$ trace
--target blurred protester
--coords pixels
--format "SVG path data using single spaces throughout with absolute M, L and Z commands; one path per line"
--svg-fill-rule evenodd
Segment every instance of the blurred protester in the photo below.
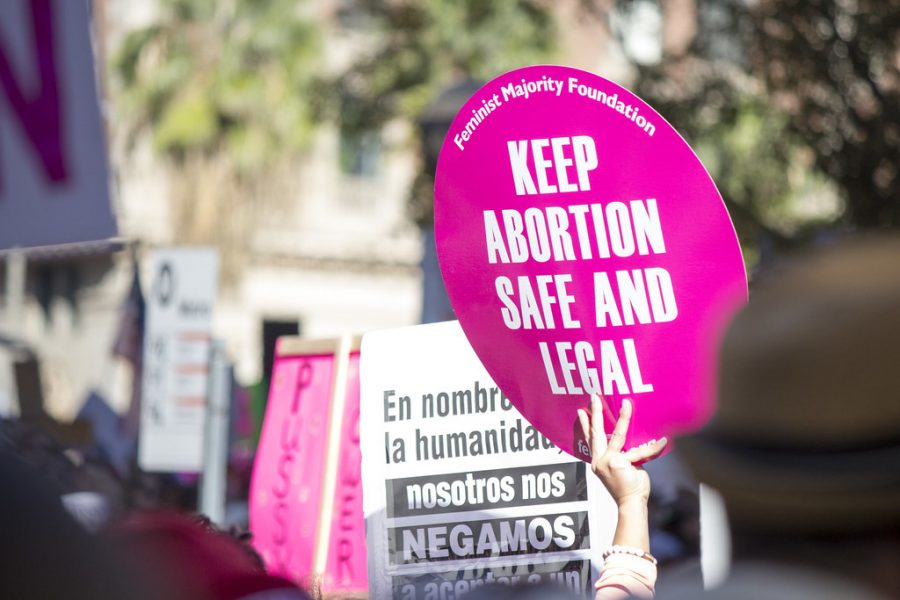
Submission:
M 666 577 L 673 572 L 694 571 L 695 576 L 700 577 L 699 556 L 700 552 L 699 515 L 699 490 L 696 482 L 676 453 L 670 452 L 643 465 L 652 483 L 649 505 L 650 525 L 650 552 L 658 559 L 661 577 Z
M 106 462 L 84 453 L 80 449 L 63 447 L 48 433 L 39 427 L 16 420 L 0 419 L 0 452 L 6 452 L 15 457 L 41 477 L 49 490 L 62 501 L 62 506 L 80 523 L 90 531 L 96 531 L 103 527 L 107 521 L 123 511 L 126 506 L 126 495 L 123 485 L 114 469 Z
M 237 537 L 218 530 L 205 518 L 194 518 L 172 513 L 142 513 L 130 516 L 113 527 L 110 535 L 145 565 L 149 565 L 167 584 L 195 600 L 309 600 L 309 596 L 289 581 L 266 573 L 261 559 L 249 544 L 246 536 Z
M 115 599 L 144 600 L 179 597 L 147 577 L 110 546 L 81 527 L 64 508 L 60 500 L 60 491 L 52 480 L 30 467 L 17 456 L 13 455 L 0 444 L 0 533 L 3 539 L 0 545 L 0 597 L 18 600 L 82 600 Z
M 752 301 L 732 322 L 722 346 L 719 369 L 718 412 L 702 432 L 679 439 L 678 451 L 700 479 L 722 492 L 732 529 L 734 560 L 730 575 L 721 587 L 707 592 L 684 588 L 661 590 L 661 599 L 834 599 L 875 600 L 900 597 L 900 349 L 900 239 L 868 239 L 845 244 L 788 265 L 755 286 Z M 582 427 L 594 450 L 594 469 L 621 508 L 615 543 L 630 547 L 610 555 L 599 582 L 597 598 L 651 597 L 656 575 L 655 563 L 647 551 L 646 501 L 650 479 L 634 464 L 658 454 L 665 442 L 620 453 L 632 407 L 626 401 L 609 443 L 586 412 L 580 415 Z M 600 399 L 592 401 L 592 414 L 601 414 Z
M 900 598 L 900 297 L 900 239 L 875 239 L 846 243 L 788 265 L 755 285 L 751 302 L 729 327 L 720 353 L 718 411 L 706 430 L 678 441 L 678 450 L 699 479 L 722 492 L 731 524 L 735 559 L 729 579 L 719 589 L 706 593 L 703 598 L 781 598 L 852 599 Z M 695 594 L 685 593 L 663 597 L 696 598 Z
M 684 585 L 660 592 L 661 599 L 716 598 L 735 600 L 765 598 L 875 600 L 900 596 L 900 395 L 900 239 L 868 239 L 845 244 L 789 264 L 755 286 L 752 302 L 732 322 L 720 352 L 718 413 L 702 432 L 679 439 L 678 450 L 700 479 L 722 492 L 731 524 L 735 561 L 729 577 L 720 588 L 703 593 Z M 598 584 L 597 599 L 652 597 L 656 576 L 655 560 L 648 552 L 647 513 L 650 479 L 636 464 L 660 454 L 665 440 L 621 453 L 632 408 L 627 399 L 608 443 L 600 419 L 592 420 L 586 411 L 579 413 L 582 429 L 594 452 L 593 468 L 619 506 L 619 523 Z M 602 414 L 601 398 L 592 399 L 591 413 Z

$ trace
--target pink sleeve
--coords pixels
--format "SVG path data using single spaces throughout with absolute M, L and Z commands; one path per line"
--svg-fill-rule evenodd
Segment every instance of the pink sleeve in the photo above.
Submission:
M 595 600 L 623 600 L 630 597 L 653 598 L 657 572 L 656 565 L 643 558 L 624 554 L 612 554 L 606 559 L 599 578 L 595 586 L 597 591 Z

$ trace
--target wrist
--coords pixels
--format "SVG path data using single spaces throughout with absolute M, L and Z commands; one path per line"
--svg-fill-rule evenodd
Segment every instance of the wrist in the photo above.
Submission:
M 619 512 L 647 511 L 648 503 L 648 499 L 641 495 L 635 495 L 633 496 L 628 496 L 621 498 L 616 501 Z

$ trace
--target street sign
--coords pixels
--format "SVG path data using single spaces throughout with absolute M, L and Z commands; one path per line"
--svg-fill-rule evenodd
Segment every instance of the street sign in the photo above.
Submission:
M 151 257 L 152 287 L 147 297 L 143 365 L 141 420 L 139 440 L 139 465 L 147 471 L 194 472 L 201 470 L 203 458 L 203 440 L 208 391 L 212 315 L 217 291 L 218 257 L 215 250 L 207 248 L 171 248 L 156 250 Z

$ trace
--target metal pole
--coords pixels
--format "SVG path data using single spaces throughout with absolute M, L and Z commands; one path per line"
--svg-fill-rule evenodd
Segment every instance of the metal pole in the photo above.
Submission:
M 27 265 L 27 257 L 25 252 L 20 249 L 14 248 L 6 252 L 5 263 L 5 300 L 2 312 L 0 312 L 0 333 L 14 341 L 23 339 L 25 331 L 24 322 L 24 313 Z M 18 399 L 18 391 L 13 378 L 9 377 L 12 371 L 12 365 L 4 362 L 0 366 L 0 412 L 0 416 L 5 417 L 16 415 L 20 413 L 20 403 Z
M 223 525 L 225 517 L 226 484 L 231 390 L 231 371 L 227 361 L 223 340 L 213 339 L 210 350 L 208 396 L 204 442 L 204 457 L 199 498 L 199 511 L 216 524 Z
M 6 261 L 6 287 L 5 328 L 8 333 L 21 337 L 24 332 L 24 311 L 27 265 L 27 257 L 24 251 L 17 249 L 8 250 Z
M 731 539 L 724 502 L 721 496 L 717 491 L 705 484 L 700 483 L 699 488 L 700 522 L 700 547 L 701 571 L 704 589 L 713 589 L 722 584 L 727 577 L 730 568 L 731 546 Z

